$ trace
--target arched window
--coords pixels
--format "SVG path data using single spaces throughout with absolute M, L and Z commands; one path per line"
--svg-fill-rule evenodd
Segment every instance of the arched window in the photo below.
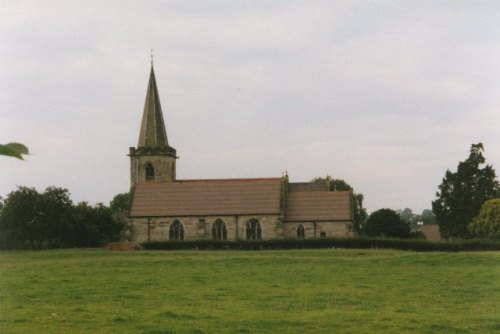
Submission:
M 297 228 L 297 238 L 301 239 L 305 238 L 305 230 L 302 224 L 299 224 Z
M 172 240 L 184 240 L 184 229 L 182 223 L 178 220 L 174 220 L 171 224 L 169 230 L 169 239 Z
M 146 166 L 146 180 L 153 180 L 155 177 L 155 172 L 154 168 L 151 163 L 148 163 Z
M 326 238 L 326 232 L 321 232 L 320 235 L 321 238 Z
M 247 224 L 246 229 L 246 239 L 249 240 L 257 240 L 262 239 L 262 233 L 260 224 L 259 220 L 255 219 L 251 219 Z
M 212 238 L 215 240 L 227 240 L 227 228 L 225 222 L 220 219 L 218 219 L 213 223 L 212 228 Z

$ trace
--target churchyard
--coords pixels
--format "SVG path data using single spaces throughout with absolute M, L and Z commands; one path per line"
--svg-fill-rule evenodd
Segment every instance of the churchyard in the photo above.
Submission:
M 421 253 L 391 250 L 323 249 L 319 250 L 245 251 L 153 251 L 115 252 L 103 250 L 61 250 L 9 252 L 0 252 L 0 333 L 6 333 L 258 333 L 491 333 L 500 331 L 500 252 Z

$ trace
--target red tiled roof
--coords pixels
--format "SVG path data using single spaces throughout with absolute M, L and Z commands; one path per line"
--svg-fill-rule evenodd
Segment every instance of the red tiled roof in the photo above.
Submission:
M 286 200 L 285 221 L 337 221 L 339 220 L 348 221 L 352 220 L 351 215 L 351 195 L 349 191 L 303 191 L 299 192 L 289 192 L 286 196 Z
M 217 215 L 258 214 L 280 214 L 281 178 L 263 178 L 261 179 L 232 179 L 198 180 L 181 180 L 173 182 L 151 183 L 140 183 L 135 186 L 130 213 L 130 217 L 163 216 Z

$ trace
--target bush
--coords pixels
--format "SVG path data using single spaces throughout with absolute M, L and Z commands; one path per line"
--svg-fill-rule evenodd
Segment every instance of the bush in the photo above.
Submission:
M 447 251 L 451 252 L 462 251 L 500 250 L 500 242 L 491 240 L 472 240 L 441 242 L 431 242 L 419 239 L 399 239 L 377 238 L 324 238 L 320 239 L 282 239 L 250 241 L 221 241 L 209 240 L 187 241 L 154 241 L 141 244 L 144 249 L 153 250 L 178 250 L 189 249 L 212 250 L 265 250 L 288 249 L 311 249 L 334 248 L 375 249 L 377 248 L 417 251 Z

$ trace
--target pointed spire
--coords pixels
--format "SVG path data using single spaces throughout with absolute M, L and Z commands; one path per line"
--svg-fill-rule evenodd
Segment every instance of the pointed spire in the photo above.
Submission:
M 138 147 L 169 147 L 168 143 L 166 131 L 161 108 L 159 96 L 154 73 L 153 65 L 151 65 L 151 69 L 148 87 L 146 97 L 143 115 L 138 143 Z

